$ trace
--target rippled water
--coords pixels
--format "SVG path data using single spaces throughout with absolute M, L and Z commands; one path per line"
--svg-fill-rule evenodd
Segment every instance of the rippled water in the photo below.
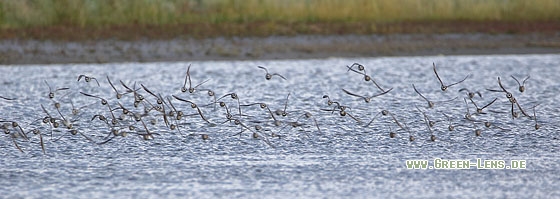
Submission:
M 29 141 L 17 135 L 17 127 L 4 126 L 11 131 L 0 138 L 0 196 L 8 198 L 105 198 L 123 197 L 146 198 L 172 197 L 203 198 L 288 198 L 323 197 L 327 198 L 428 197 L 470 198 L 475 197 L 550 198 L 559 197 L 559 104 L 560 55 L 502 55 L 498 56 L 459 56 L 326 59 L 314 60 L 248 61 L 214 61 L 175 63 L 119 63 L 97 64 L 19 66 L 1 66 L 0 96 L 16 100 L 0 100 L 0 118 L 5 121 L 16 121 L 28 133 Z M 100 104 L 100 100 L 78 93 L 82 92 L 106 98 L 114 109 L 118 102 L 135 113 L 142 113 L 144 108 L 134 108 L 132 94 L 128 94 L 118 101 L 105 76 L 109 76 L 120 92 L 126 91 L 118 81 L 141 88 L 140 84 L 164 97 L 175 95 L 196 102 L 212 124 L 205 123 L 198 115 L 185 117 L 177 123 L 180 131 L 170 130 L 164 123 L 162 115 L 152 110 L 143 119 L 155 139 L 146 141 L 139 135 L 147 133 L 142 125 L 127 117 L 114 128 L 93 117 L 96 113 L 111 118 L 108 108 Z M 235 91 L 241 104 L 266 103 L 272 110 L 283 109 L 288 94 L 287 117 L 274 116 L 283 123 L 276 127 L 270 114 L 257 106 L 242 107 L 243 117 L 238 115 L 237 101 L 227 96 L 220 100 L 226 103 L 233 115 L 253 131 L 255 124 L 263 127 L 257 140 L 248 129 L 238 135 L 241 127 L 226 121 L 224 108 L 203 105 L 214 101 L 203 91 L 181 93 L 186 71 L 190 64 L 193 85 L 209 79 L 197 89 L 212 89 L 218 97 Z M 444 170 L 410 170 L 406 168 L 405 160 L 433 158 L 477 160 L 527 160 L 527 168 L 520 170 L 492 169 Z M 346 66 L 356 62 L 365 66 L 367 71 L 384 89 L 393 88 L 388 94 L 375 98 L 368 104 L 359 98 L 347 95 L 341 89 L 365 95 L 372 95 L 381 92 L 359 74 L 347 71 Z M 474 115 L 475 122 L 465 120 L 465 92 L 457 92 L 461 87 L 481 92 L 483 97 L 473 99 L 480 106 L 498 98 L 482 115 Z M 490 92 L 485 89 L 500 89 L 497 80 L 498 76 L 528 114 L 533 115 L 533 105 L 541 128 L 535 131 L 535 121 L 525 115 L 512 120 L 511 105 L 504 93 Z M 64 116 L 73 122 L 73 128 L 93 140 L 91 142 L 79 134 L 73 135 L 61 126 L 50 133 L 51 126 L 40 122 L 47 115 L 41 109 L 42 103 L 52 117 Z M 347 112 L 360 120 L 359 122 L 324 109 L 330 109 L 323 94 L 348 107 Z M 447 84 L 473 74 L 466 81 L 443 92 L 432 70 L 432 61 L 438 66 L 438 73 Z M 108 139 L 111 128 L 126 131 L 129 124 L 137 127 L 125 137 L 116 137 L 105 144 L 97 144 Z M 378 116 L 368 127 L 364 125 L 383 110 L 387 110 L 410 130 L 403 130 L 388 116 Z M 432 142 L 422 114 L 415 106 L 426 113 L 429 119 L 436 122 L 432 130 L 437 140 Z M 189 104 L 173 99 L 172 103 L 186 114 L 197 113 Z M 437 102 L 432 109 L 413 90 L 412 83 L 431 101 L 453 100 L 449 102 Z M 286 77 L 286 82 L 276 76 L 266 82 L 264 70 L 258 69 L 259 65 L 267 67 L 270 73 L 278 73 Z M 521 80 L 529 74 L 524 93 L 517 92 L 517 85 L 510 74 Z M 70 88 L 56 92 L 54 100 L 49 100 L 46 80 L 53 89 L 66 87 Z M 43 135 L 46 154 L 42 153 L 39 136 L 29 133 L 33 129 L 39 129 Z M 93 82 L 76 81 L 81 74 L 98 78 L 100 86 Z M 142 89 L 137 91 L 155 106 L 156 99 Z M 75 115 L 71 114 L 72 104 L 81 110 Z M 54 108 L 55 101 L 61 104 L 60 115 Z M 287 123 L 297 121 L 301 125 L 293 128 Z M 449 123 L 456 126 L 454 131 L 447 131 Z M 484 126 L 483 121 L 493 122 L 490 128 Z M 306 112 L 312 113 L 312 118 L 301 117 Z M 395 139 L 388 136 L 391 131 L 396 132 Z M 201 139 L 202 134 L 208 134 L 209 140 Z M 477 129 L 482 130 L 481 136 L 474 135 Z M 469 104 L 471 114 L 475 111 L 474 105 Z M 314 124 L 313 117 L 318 122 L 320 132 Z M 114 110 L 118 118 L 123 110 Z M 409 135 L 415 136 L 415 141 L 409 142 Z M 17 141 L 23 153 L 12 142 Z M 283 137 L 271 137 L 272 132 Z M 450 116 L 449 122 L 443 114 Z

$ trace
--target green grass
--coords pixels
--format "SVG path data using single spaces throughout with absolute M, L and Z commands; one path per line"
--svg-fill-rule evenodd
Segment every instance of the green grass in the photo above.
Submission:
M 0 5 L 0 28 L 23 28 L 49 26 L 96 27 L 120 25 L 162 25 L 195 24 L 268 23 L 329 23 L 364 22 L 371 23 L 419 22 L 474 21 L 502 21 L 507 22 L 560 21 L 560 0 L 554 0 L 1 0 Z

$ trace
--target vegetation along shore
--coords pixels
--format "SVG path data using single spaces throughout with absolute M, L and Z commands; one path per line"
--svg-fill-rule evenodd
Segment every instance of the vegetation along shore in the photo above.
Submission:
M 558 52 L 560 48 L 560 1 L 548 0 L 523 1 L 517 0 L 460 1 L 456 0 L 354 0 L 350 1 L 336 0 L 277 1 L 271 0 L 170 0 L 166 1 L 68 0 L 54 1 L 7 0 L 0 2 L 0 63 L 47 63 L 174 60 L 211 59 L 297 58 L 335 56 L 374 56 L 440 54 L 487 54 L 494 50 L 498 53 L 508 53 L 515 51 L 522 53 Z M 147 53 L 142 55 L 141 51 L 156 51 L 160 48 L 171 49 L 177 42 L 191 45 L 163 55 L 151 56 Z M 111 52 L 99 56 L 109 46 L 99 46 L 102 42 L 115 43 L 111 41 L 123 42 L 122 54 Z M 270 43 L 279 42 L 288 43 L 286 48 L 270 47 Z M 67 59 L 68 53 L 84 52 L 77 58 Z M 203 52 L 191 52 L 196 49 L 207 49 Z M 68 46 L 73 46 L 81 50 L 73 50 Z M 226 44 L 218 48 L 216 44 Z M 341 44 L 340 40 L 350 41 Z M 254 42 L 238 42 L 252 40 Z

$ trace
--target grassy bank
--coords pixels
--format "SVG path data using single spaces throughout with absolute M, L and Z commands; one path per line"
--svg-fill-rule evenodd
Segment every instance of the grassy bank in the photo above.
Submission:
M 272 22 L 290 23 L 313 22 L 381 22 L 424 21 L 453 21 L 457 20 L 478 21 L 513 21 L 556 20 L 560 19 L 560 1 L 554 0 L 400 0 L 267 0 L 166 0 L 159 1 L 149 0 L 120 1 L 116 0 L 2 0 L 0 4 L 1 11 L 0 22 L 0 27 L 7 28 L 60 25 L 81 26 L 98 26 L 128 24 L 159 25 L 194 23 L 207 23 L 211 24 L 228 23 L 246 23 L 267 21 Z
M 168 28 L 169 34 L 208 35 L 219 35 L 221 31 L 226 35 L 254 35 L 317 33 L 354 33 L 401 32 L 403 24 L 427 24 L 437 27 L 441 24 L 451 24 L 457 22 L 469 24 L 482 23 L 489 27 L 496 23 L 513 25 L 537 22 L 560 22 L 560 1 L 556 0 L 376 0 L 160 0 L 135 0 L 131 1 L 107 0 L 1 0 L 0 5 L 0 37 L 9 37 L 14 35 L 39 37 L 50 34 L 41 32 L 70 30 L 79 32 L 106 31 L 135 28 L 142 32 L 149 32 L 153 29 Z M 414 28 L 420 32 L 428 28 Z M 258 32 L 251 34 L 251 28 Z M 161 31 L 157 34 L 167 34 Z

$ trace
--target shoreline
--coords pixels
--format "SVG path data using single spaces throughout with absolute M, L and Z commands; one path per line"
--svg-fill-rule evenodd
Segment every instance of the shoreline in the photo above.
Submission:
M 221 37 L 200 39 L 188 38 L 162 39 L 139 39 L 131 41 L 110 39 L 89 40 L 81 41 L 58 41 L 23 39 L 8 39 L 0 40 L 0 65 L 28 64 L 100 63 L 115 62 L 145 62 L 178 61 L 231 60 L 278 59 L 303 59 L 337 57 L 364 57 L 397 56 L 448 55 L 515 54 L 560 53 L 560 33 L 549 33 L 500 34 L 480 33 L 412 34 L 335 35 L 307 35 L 285 36 L 251 37 Z

